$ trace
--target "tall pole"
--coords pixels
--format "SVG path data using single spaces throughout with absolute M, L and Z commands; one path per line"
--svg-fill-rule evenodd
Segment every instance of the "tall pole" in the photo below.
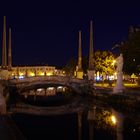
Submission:
M 84 75 L 82 68 L 82 34 L 80 30 L 79 33 L 79 41 L 78 54 L 78 63 L 76 67 L 76 78 L 81 79 L 83 79 L 83 73 Z
M 91 20 L 90 25 L 90 43 L 89 56 L 89 70 L 94 70 L 94 61 L 93 56 L 94 58 L 93 51 L 93 23 Z
M 90 25 L 90 41 L 89 54 L 89 64 L 87 73 L 88 77 L 88 80 L 92 81 L 91 82 L 91 84 L 94 84 L 95 75 L 94 62 L 94 58 L 93 45 L 93 24 L 91 20 Z
M 3 30 L 3 34 L 2 47 L 2 69 L 7 69 L 7 56 L 6 43 L 6 16 L 4 16 Z
M 81 36 L 81 31 L 79 31 L 79 43 L 78 56 L 78 70 L 80 70 L 81 72 L 82 68 L 82 38 L 81 40 L 82 36 L 81 38 L 82 34 Z
M 8 69 L 11 70 L 12 66 L 12 55 L 11 42 L 11 27 L 9 30 L 9 41 L 8 54 Z

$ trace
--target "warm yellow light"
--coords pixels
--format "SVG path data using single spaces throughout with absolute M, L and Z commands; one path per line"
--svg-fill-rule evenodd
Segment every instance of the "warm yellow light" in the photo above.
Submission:
M 44 72 L 40 72 L 39 75 L 40 76 L 44 76 L 46 74 Z
M 113 60 L 112 65 L 114 66 L 116 62 L 116 60 Z
M 113 115 L 112 114 L 111 119 L 112 122 L 115 126 L 117 122 L 117 121 L 116 117 Z
M 51 73 L 47 73 L 47 77 L 48 76 L 54 75 Z
M 30 73 L 30 76 L 33 77 L 35 76 L 35 73 Z
M 114 75 L 116 76 L 117 74 L 115 71 Z
M 19 75 L 19 76 L 23 76 L 24 74 L 20 72 Z

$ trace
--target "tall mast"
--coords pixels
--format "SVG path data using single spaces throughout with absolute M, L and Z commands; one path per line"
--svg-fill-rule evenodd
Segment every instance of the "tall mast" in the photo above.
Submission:
M 82 38 L 81 40 L 82 36 L 81 38 L 82 34 L 81 36 L 81 31 L 79 31 L 79 43 L 78 56 L 78 70 L 82 70 Z
M 93 45 L 93 24 L 91 20 L 90 25 L 90 43 L 89 56 L 89 70 L 94 70 L 94 58 Z

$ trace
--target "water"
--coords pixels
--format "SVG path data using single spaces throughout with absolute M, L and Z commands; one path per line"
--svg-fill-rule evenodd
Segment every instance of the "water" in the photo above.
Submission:
M 71 114 L 59 115 L 39 116 L 40 115 L 19 114 L 13 114 L 12 117 L 15 122 L 23 134 L 27 139 L 28 140 L 57 140 L 55 139 L 64 140 L 79 140 L 79 135 L 78 118 L 78 114 L 76 113 L 69 113 Z M 88 110 L 84 110 L 83 114 L 82 112 L 82 117 L 81 140 L 89 140 L 89 132 L 93 133 L 93 140 L 98 140 L 102 139 L 111 140 L 120 140 L 118 139 L 117 138 L 117 125 L 112 123 L 110 117 L 113 115 L 112 108 L 110 108 L 96 104 L 95 116 L 94 120 L 88 121 Z M 122 129 L 123 140 L 139 140 L 140 138 L 140 113 L 134 114 L 130 114 L 132 113 L 127 114 L 121 113 L 123 117 L 122 121 L 123 123 Z M 42 100 L 38 98 L 39 102 L 37 100 L 33 100 L 29 96 L 27 101 L 26 99 L 26 103 L 29 103 L 35 105 L 46 106 L 52 106 L 52 107 L 56 105 L 59 106 L 64 105 L 72 101 L 70 97 L 66 98 L 65 97 L 66 96 L 60 96 L 59 94 L 59 98 L 56 96 L 49 98 L 47 96 L 47 99 L 42 101 Z M 121 118 L 120 117 L 117 121 L 121 122 Z M 65 98 L 68 101 L 66 102 L 65 103 Z M 43 102 L 40 105 L 40 101 Z M 93 124 L 93 128 L 92 130 L 92 126 Z M 73 100 L 73 95 L 72 98 Z
M 21 131 L 27 139 L 28 140 L 36 140 L 34 139 L 41 140 L 45 140 L 43 139 L 50 140 L 54 140 L 58 139 L 63 140 L 78 140 L 78 125 L 77 114 L 73 113 L 75 114 L 71 114 L 52 116 L 39 116 L 23 114 L 14 114 L 12 117 Z M 100 122 L 94 122 L 94 131 L 93 129 L 94 136 L 94 140 L 104 139 L 109 140 L 116 140 L 116 131 L 115 127 L 106 126 L 102 120 L 101 118 Z M 124 119 L 124 129 L 123 134 L 124 140 L 139 140 L 140 138 L 140 123 L 136 121 L 134 121 L 134 118 L 130 118 L 128 117 Z M 82 125 L 82 140 L 88 140 L 89 138 L 89 123 L 86 118 L 88 116 L 84 115 L 83 114 Z
M 18 125 L 20 129 L 28 140 L 32 140 L 36 139 L 41 140 L 47 139 L 48 140 L 54 140 L 58 139 L 63 140 L 77 140 L 77 128 L 76 115 L 74 114 L 70 115 L 56 116 L 47 116 L 49 117 L 43 116 L 36 116 L 20 114 L 17 114 L 13 116 L 13 118 Z

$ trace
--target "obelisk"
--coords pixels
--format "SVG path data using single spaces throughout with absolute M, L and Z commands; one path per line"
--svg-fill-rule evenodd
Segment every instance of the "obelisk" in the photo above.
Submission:
M 8 54 L 8 70 L 11 70 L 12 66 L 12 56 L 11 43 L 11 28 L 9 28 L 9 41 Z
M 76 78 L 83 79 L 83 75 L 82 64 L 82 34 L 80 30 L 79 33 L 79 42 L 78 55 L 78 65 L 76 71 Z
M 93 45 L 93 24 L 91 20 L 90 25 L 90 42 L 89 55 L 89 65 L 87 73 L 88 77 L 88 80 L 93 80 L 94 82 L 94 73 L 95 75 L 94 66 L 94 58 Z
M 7 69 L 7 56 L 6 43 L 6 16 L 4 16 L 3 30 L 3 34 L 2 47 L 2 69 Z

